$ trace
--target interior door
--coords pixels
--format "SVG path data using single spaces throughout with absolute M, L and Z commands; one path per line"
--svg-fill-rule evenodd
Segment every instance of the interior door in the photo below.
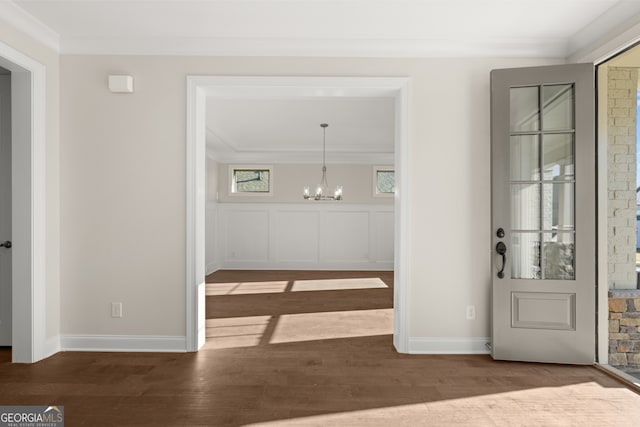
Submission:
M 10 248 L 6 248 L 6 241 L 11 239 L 11 212 L 12 208 L 11 197 L 11 163 L 11 78 L 9 74 L 0 76 L 0 244 L 4 245 L 0 247 L 0 346 L 10 346 L 12 342 L 12 258 Z
M 492 200 L 493 278 L 492 355 L 494 359 L 540 362 L 582 364 L 594 364 L 596 351 L 596 222 L 596 166 L 594 89 L 594 68 L 592 64 L 574 64 L 558 66 L 495 70 L 491 74 Z

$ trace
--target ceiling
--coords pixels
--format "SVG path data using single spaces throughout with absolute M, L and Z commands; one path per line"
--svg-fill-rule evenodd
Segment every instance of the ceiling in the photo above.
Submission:
M 62 53 L 251 55 L 408 57 L 415 56 L 475 56 L 566 57 L 611 30 L 619 27 L 640 13 L 640 2 L 610 0 L 266 0 L 7 0 L 0 2 L 0 16 L 9 17 L 23 27 L 29 27 L 58 48 Z
M 235 162 L 240 161 L 252 163 L 265 162 L 273 163 L 292 162 L 320 163 L 322 158 L 323 135 L 320 123 L 327 123 L 326 136 L 327 163 L 392 163 L 394 150 L 394 98 L 374 97 L 335 97 L 317 97 L 207 98 L 207 138 L 208 148 L 218 161 L 225 162 Z
M 148 54 L 258 56 L 371 57 L 533 57 L 568 58 L 612 31 L 621 31 L 640 22 L 640 1 L 592 0 L 179 0 L 0 0 L 0 17 L 63 54 Z M 320 122 L 330 123 L 327 133 L 328 161 L 388 163 L 393 155 L 393 104 L 389 98 L 305 97 L 217 98 L 208 99 L 207 140 L 209 149 L 222 161 L 319 162 L 322 144 Z

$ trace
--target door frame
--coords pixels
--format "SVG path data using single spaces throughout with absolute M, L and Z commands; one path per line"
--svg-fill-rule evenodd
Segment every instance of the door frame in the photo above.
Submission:
M 186 351 L 196 351 L 205 343 L 205 267 L 206 147 L 206 96 L 249 96 L 314 96 L 318 97 L 343 96 L 379 96 L 395 98 L 395 175 L 396 179 L 394 241 L 394 326 L 393 343 L 398 352 L 409 353 L 409 290 L 408 279 L 410 268 L 410 235 L 408 230 L 410 209 L 409 161 L 410 157 L 409 131 L 410 77 L 347 77 L 205 76 L 187 76 L 187 88 L 186 213 Z
M 46 70 L 45 66 L 0 41 L 0 66 L 11 71 L 12 108 L 12 239 L 14 243 L 12 249 L 12 363 L 32 363 L 49 356 L 46 343 L 47 294 L 46 277 L 46 183 L 45 174 L 46 148 Z
M 608 365 L 609 332 L 608 327 L 608 278 L 607 241 L 608 237 L 607 222 L 607 207 L 606 203 L 608 190 L 607 173 L 608 164 L 607 159 L 607 140 L 606 127 L 607 119 L 606 100 L 599 96 L 598 91 L 602 84 L 606 84 L 606 74 L 599 71 L 598 66 L 604 63 L 626 50 L 640 44 L 640 23 L 634 25 L 620 33 L 601 38 L 601 40 L 588 48 L 583 50 L 569 58 L 569 63 L 589 62 L 593 63 L 596 69 L 596 77 L 594 92 L 596 99 L 596 169 L 596 188 L 597 206 L 596 219 L 597 259 L 596 263 L 597 269 L 596 323 L 597 364 Z

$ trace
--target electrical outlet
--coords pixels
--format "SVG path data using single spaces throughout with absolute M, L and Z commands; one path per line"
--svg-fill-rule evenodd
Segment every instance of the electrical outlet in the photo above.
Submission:
M 120 302 L 112 302 L 111 305 L 111 317 L 116 318 L 121 318 L 123 315 L 122 303 Z
M 475 305 L 468 305 L 466 308 L 466 319 L 469 320 L 475 320 L 476 318 L 476 309 Z

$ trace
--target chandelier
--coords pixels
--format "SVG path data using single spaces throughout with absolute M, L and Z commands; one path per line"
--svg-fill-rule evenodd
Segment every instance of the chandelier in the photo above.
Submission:
M 303 190 L 303 196 L 305 200 L 342 200 L 342 186 L 337 186 L 332 195 L 327 184 L 326 171 L 326 129 L 329 125 L 326 123 L 319 124 L 323 130 L 323 152 L 322 175 L 321 182 L 316 187 L 314 196 L 311 196 L 309 186 L 305 186 Z

